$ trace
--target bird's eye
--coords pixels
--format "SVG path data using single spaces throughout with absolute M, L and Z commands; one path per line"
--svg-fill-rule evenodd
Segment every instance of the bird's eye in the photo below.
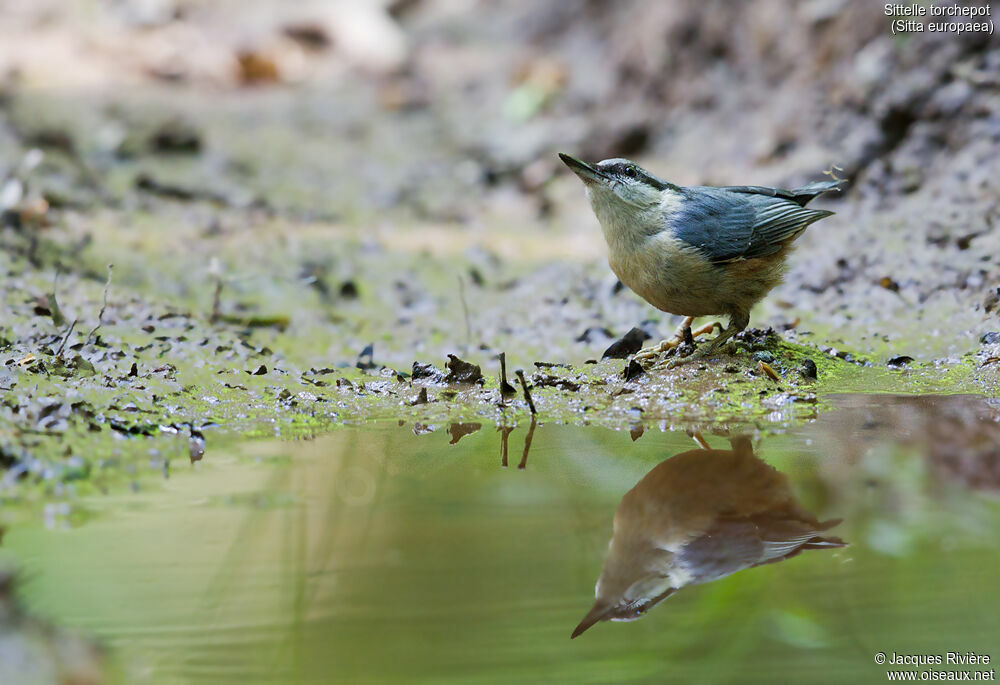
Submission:
M 633 166 L 626 166 L 623 171 L 624 175 L 631 178 L 637 178 L 637 169 Z

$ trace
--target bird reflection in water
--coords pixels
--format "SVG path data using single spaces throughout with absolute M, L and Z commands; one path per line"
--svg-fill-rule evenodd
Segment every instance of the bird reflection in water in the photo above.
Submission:
M 846 545 L 840 538 L 823 535 L 840 522 L 839 518 L 822 522 L 799 505 L 790 488 L 787 477 L 754 455 L 750 438 L 740 437 L 730 440 L 732 449 L 698 449 L 678 454 L 658 464 L 623 497 L 614 516 L 612 540 L 595 590 L 596 602 L 572 633 L 574 639 L 599 621 L 634 621 L 682 587 L 713 581 L 747 568 L 789 559 L 804 550 L 838 548 Z

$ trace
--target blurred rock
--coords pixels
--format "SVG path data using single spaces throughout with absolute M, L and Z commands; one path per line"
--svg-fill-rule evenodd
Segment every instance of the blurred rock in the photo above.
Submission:
M 281 30 L 284 34 L 304 47 L 313 50 L 323 50 L 329 47 L 333 43 L 325 27 L 318 23 L 312 22 L 302 22 L 287 25 Z
M 190 122 L 180 118 L 172 118 L 152 133 L 148 142 L 150 150 L 154 152 L 159 152 L 189 154 L 196 154 L 201 151 L 202 145 L 201 135 L 197 128 Z
M 327 27 L 338 51 L 356 66 L 374 73 L 391 73 L 399 71 L 404 65 L 409 53 L 408 41 L 403 31 L 380 2 L 355 2 L 348 0 L 340 0 L 327 4 L 328 10 L 320 22 Z
M 13 596 L 14 575 L 8 570 L 0 570 L 0 683 L 15 685 L 97 685 L 108 682 L 105 656 L 94 643 L 73 632 L 55 626 L 30 615 L 18 604 Z

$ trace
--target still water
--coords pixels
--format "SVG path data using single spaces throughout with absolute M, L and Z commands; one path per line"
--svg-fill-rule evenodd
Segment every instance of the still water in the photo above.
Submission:
M 631 431 L 545 425 L 507 430 L 469 425 L 423 430 L 395 424 L 343 429 L 311 440 L 248 443 L 206 453 L 204 460 L 141 492 L 88 499 L 91 518 L 75 528 L 30 521 L 10 529 L 2 544 L 24 573 L 20 595 L 33 612 L 99 637 L 115 656 L 129 683 L 498 682 L 884 682 L 886 668 L 875 663 L 875 653 L 935 654 L 970 651 L 1000 659 L 1000 534 L 1000 405 L 976 398 L 913 398 L 845 396 L 812 424 L 777 434 L 740 426 L 694 436 L 636 424 Z

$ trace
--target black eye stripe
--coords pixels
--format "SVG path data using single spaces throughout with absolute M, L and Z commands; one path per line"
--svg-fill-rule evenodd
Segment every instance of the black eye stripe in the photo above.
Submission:
M 676 187 L 650 174 L 640 167 L 628 161 L 618 161 L 606 160 L 596 166 L 608 176 L 613 177 L 634 179 L 642 183 L 658 190 L 663 190 L 669 188 L 676 189 Z

